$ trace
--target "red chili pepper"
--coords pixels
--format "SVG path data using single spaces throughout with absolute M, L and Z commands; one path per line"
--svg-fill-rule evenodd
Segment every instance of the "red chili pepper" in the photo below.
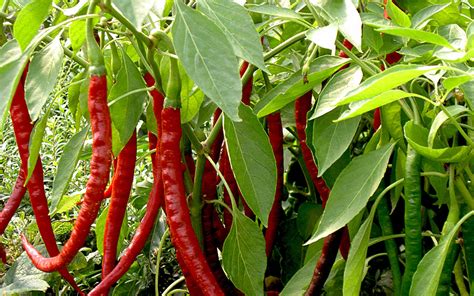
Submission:
M 202 296 L 203 294 L 200 289 L 196 282 L 192 277 L 190 273 L 179 252 L 176 249 L 176 258 L 181 269 L 184 278 L 186 283 L 186 286 L 188 290 L 190 295 L 195 296 Z
M 300 145 L 303 158 L 315 187 L 319 194 L 322 201 L 323 208 L 324 208 L 330 193 L 330 190 L 327 186 L 323 178 L 318 177 L 318 170 L 313 158 L 312 153 L 306 142 L 306 126 L 307 114 L 311 107 L 312 92 L 311 91 L 296 100 L 295 105 L 295 116 L 297 133 L 300 141 Z M 343 240 L 344 244 L 339 246 L 343 258 L 347 258 L 350 247 L 348 233 L 349 232 L 345 231 Z
M 118 155 L 117 160 L 116 173 L 114 176 L 111 199 L 107 216 L 104 233 L 103 248 L 104 246 L 104 254 L 102 266 L 102 277 L 105 278 L 113 269 L 115 267 L 116 261 L 118 241 L 122 224 L 126 211 L 129 197 L 133 183 L 137 149 L 137 143 L 136 132 L 134 131 L 129 141 Z
M 155 158 L 153 168 L 154 181 L 147 205 L 145 214 L 130 244 L 123 253 L 119 261 L 112 271 L 89 293 L 89 296 L 98 295 L 102 295 L 127 272 L 145 245 L 148 238 L 152 230 L 163 201 L 163 186 L 161 174 L 161 165 L 160 158 L 161 154 L 160 145 L 155 146 L 157 152 L 154 154 Z M 153 108 L 157 124 L 157 130 L 158 138 L 160 138 L 162 125 L 161 122 L 161 111 L 163 107 L 164 96 L 156 90 L 149 91 L 153 98 Z M 156 83 L 151 75 L 147 73 L 145 79 L 148 87 L 152 86 Z M 152 149 L 155 144 L 152 136 L 152 138 L 149 145 Z
M 0 243 L 0 258 L 3 263 L 3 264 L 7 264 L 7 255 L 5 250 L 3 244 Z
M 112 179 L 109 185 L 109 186 L 104 193 L 104 199 L 110 198 L 112 194 L 112 190 L 115 177 L 117 165 L 118 163 L 118 161 L 116 157 L 113 161 L 113 169 L 114 167 L 113 175 Z
M 59 253 L 49 215 L 49 210 L 44 188 L 44 184 L 42 164 L 39 157 L 27 186 L 28 191 L 30 196 L 30 200 L 37 223 L 39 231 L 49 254 L 53 257 Z M 26 176 L 29 153 L 29 141 L 33 126 L 25 99 L 24 87 L 28 66 L 27 66 L 24 71 L 21 79 L 17 88 L 11 104 L 10 111 L 15 136 L 21 160 L 21 168 L 20 175 Z M 71 274 L 64 268 L 57 269 L 61 275 L 80 295 L 85 295 L 79 288 Z
M 214 238 L 216 246 L 218 249 L 222 250 L 223 244 L 225 240 L 227 233 L 222 221 L 221 220 L 217 211 L 215 210 L 214 209 L 213 216 L 213 228 Z
M 283 164 L 283 130 L 280 113 L 276 112 L 267 116 L 267 123 L 270 142 L 275 156 L 277 168 L 277 185 L 274 200 L 268 221 L 268 227 L 265 233 L 266 247 L 266 254 L 268 258 L 271 254 L 276 237 L 282 209 L 281 208 L 281 202 L 283 186 L 283 173 L 284 169 Z
M 306 296 L 321 295 L 322 290 L 336 258 L 337 254 L 337 250 L 336 246 L 340 244 L 341 239 L 342 235 L 342 228 L 334 233 L 331 234 L 324 239 L 323 248 L 319 259 L 316 267 L 314 271 L 313 276 L 308 289 L 304 295 Z
M 172 242 L 181 257 L 184 264 L 188 269 L 192 277 L 201 290 L 204 295 L 224 295 L 224 294 L 210 269 L 202 252 L 192 226 L 188 209 L 187 204 L 183 178 L 181 171 L 181 160 L 180 145 L 181 133 L 180 110 L 172 107 L 163 108 L 162 115 L 161 160 L 166 213 L 171 235 Z
M 91 122 L 92 136 L 93 134 L 91 168 L 90 177 L 87 183 L 83 203 L 70 237 L 59 254 L 49 258 L 43 257 L 22 235 L 22 242 L 25 250 L 35 266 L 39 269 L 46 272 L 56 271 L 71 262 L 85 242 L 89 233 L 91 226 L 98 214 L 103 197 L 104 192 L 106 188 L 110 170 L 112 156 L 111 129 L 111 123 L 109 109 L 107 103 L 107 82 L 106 75 L 98 76 L 93 74 L 90 79 L 88 106 Z

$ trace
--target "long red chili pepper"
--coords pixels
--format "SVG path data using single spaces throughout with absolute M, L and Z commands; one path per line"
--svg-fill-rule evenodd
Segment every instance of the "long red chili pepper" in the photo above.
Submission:
M 163 108 L 162 115 L 161 160 L 162 166 L 162 174 L 167 218 L 173 244 L 180 255 L 184 264 L 188 269 L 191 276 L 199 287 L 204 295 L 224 295 L 224 294 L 209 267 L 201 250 L 196 236 L 193 230 L 187 205 L 181 166 L 180 142 L 181 136 L 180 110 L 172 107 Z
M 110 198 L 112 194 L 112 190 L 115 177 L 117 165 L 118 163 L 118 161 L 116 157 L 113 161 L 113 168 L 114 168 L 113 172 L 113 176 L 108 188 L 106 190 L 104 193 L 104 199 Z
M 47 250 L 50 255 L 55 257 L 59 252 L 49 216 L 48 202 L 45 195 L 42 164 L 39 157 L 27 186 L 34 214 L 37 222 L 38 228 Z M 11 104 L 10 111 L 15 136 L 21 160 L 21 167 L 20 175 L 26 176 L 27 166 L 29 154 L 29 141 L 33 126 L 25 99 L 24 85 L 28 68 L 25 68 L 24 72 L 17 88 Z M 71 285 L 79 294 L 84 295 L 66 268 L 57 269 L 62 277 L 71 284 Z
M 318 176 L 318 170 L 312 156 L 312 153 L 306 142 L 306 120 L 307 114 L 311 107 L 312 92 L 309 92 L 296 100 L 295 107 L 295 114 L 297 134 L 300 140 L 300 145 L 304 161 L 310 174 L 310 176 L 321 198 L 323 207 L 324 208 L 330 194 L 330 190 L 323 179 Z M 314 275 L 310 283 L 310 287 L 305 295 L 318 295 L 328 276 L 337 254 L 337 247 L 339 247 L 341 254 L 346 259 L 350 248 L 348 235 L 348 231 L 342 229 L 328 236 L 324 241 L 323 249 L 314 272 Z M 341 238 L 343 234 L 347 237 L 342 240 L 346 245 L 341 245 Z
M 70 238 L 65 244 L 59 255 L 49 258 L 43 257 L 22 235 L 22 242 L 26 252 L 36 267 L 41 270 L 47 272 L 55 271 L 71 262 L 85 242 L 87 238 L 91 226 L 98 214 L 103 197 L 103 194 L 106 188 L 110 170 L 112 156 L 111 129 L 111 122 L 109 110 L 107 103 L 107 81 L 105 73 L 104 75 L 92 75 L 90 79 L 88 105 L 91 122 L 91 128 L 93 137 L 92 148 L 91 169 L 89 181 L 87 182 L 85 195 L 83 204 L 76 221 Z
M 112 271 L 89 293 L 89 296 L 98 295 L 102 295 L 124 275 L 129 269 L 145 245 L 148 238 L 152 230 L 163 201 L 163 186 L 161 174 L 161 161 L 160 163 L 161 152 L 160 145 L 156 145 L 154 141 L 154 137 L 151 137 L 150 147 L 151 149 L 155 144 L 156 152 L 151 156 L 156 158 L 154 161 L 152 157 L 154 181 L 147 205 L 145 214 L 130 244 L 123 253 L 119 261 Z M 161 121 L 161 111 L 163 107 L 164 96 L 155 89 L 150 92 L 153 98 L 153 108 L 157 124 L 157 129 L 158 139 L 160 138 L 162 126 Z M 154 86 L 155 81 L 151 75 L 147 73 L 144 77 L 148 87 Z
M 274 200 L 268 221 L 268 227 L 265 233 L 266 247 L 266 254 L 268 258 L 271 254 L 271 253 L 276 237 L 282 209 L 281 208 L 281 202 L 283 186 L 283 169 L 284 171 L 283 162 L 283 130 L 280 113 L 276 112 L 267 116 L 267 123 L 270 142 L 275 156 L 277 167 L 277 185 Z
M 112 270 L 116 263 L 118 241 L 122 224 L 126 211 L 129 197 L 133 183 L 137 149 L 137 143 L 136 132 L 134 131 L 130 139 L 119 154 L 117 158 L 116 174 L 114 176 L 111 198 L 104 231 L 104 254 L 102 266 L 102 277 L 105 278 Z
M 342 228 L 334 233 L 331 234 L 324 239 L 323 248 L 312 278 L 309 287 L 305 293 L 305 296 L 321 295 L 322 290 L 336 258 L 337 254 L 337 250 L 336 246 L 340 244 L 342 233 Z

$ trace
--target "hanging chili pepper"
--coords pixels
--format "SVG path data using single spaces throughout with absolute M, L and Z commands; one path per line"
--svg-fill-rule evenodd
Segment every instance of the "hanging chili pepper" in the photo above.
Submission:
M 312 91 L 311 91 L 296 100 L 295 105 L 295 114 L 297 135 L 300 141 L 300 146 L 303 158 L 312 180 L 315 187 L 318 192 L 321 199 L 323 208 L 324 208 L 330 193 L 330 190 L 327 186 L 323 178 L 318 177 L 318 169 L 314 161 L 311 151 L 306 142 L 306 126 L 307 114 L 311 108 Z M 342 243 L 339 247 L 342 256 L 346 259 L 350 248 L 350 240 L 348 230 L 342 230 L 343 235 Z
M 192 227 L 186 200 L 183 177 L 181 173 L 180 152 L 181 127 L 180 118 L 180 110 L 171 106 L 163 109 L 162 114 L 161 160 L 166 212 L 171 235 L 172 242 L 176 249 L 181 255 L 182 260 L 184 264 L 189 270 L 192 277 L 200 288 L 204 295 L 224 295 L 209 267 L 199 246 L 197 238 Z
M 44 182 L 42 164 L 39 157 L 27 186 L 28 191 L 30 196 L 30 200 L 37 223 L 39 231 L 48 252 L 51 256 L 55 256 L 59 253 L 49 215 L 49 210 L 44 187 Z M 27 170 L 27 166 L 29 154 L 29 146 L 30 136 L 33 129 L 33 126 L 25 99 L 24 87 L 28 66 L 27 66 L 24 71 L 21 79 L 15 93 L 11 104 L 10 111 L 15 136 L 21 160 L 21 171 L 25 177 Z M 70 273 L 64 268 L 57 269 L 61 275 L 79 294 L 84 295 L 78 286 Z
M 160 160 L 161 154 L 160 145 L 155 144 L 152 136 L 148 147 L 155 149 L 156 147 L 156 152 L 151 156 L 156 158 L 154 161 L 152 157 L 154 181 L 147 205 L 145 214 L 141 221 L 137 230 L 129 246 L 124 251 L 119 261 L 112 271 L 89 293 L 89 296 L 102 295 L 126 273 L 144 247 L 152 230 L 163 201 L 163 186 L 161 174 L 161 164 Z M 163 107 L 164 96 L 154 88 L 150 93 L 153 99 L 153 108 L 155 117 L 157 121 L 157 129 L 158 139 L 160 139 L 162 127 L 161 120 L 161 111 Z M 154 86 L 155 81 L 151 75 L 147 73 L 144 77 L 148 87 Z
M 27 242 L 26 237 L 22 236 L 23 247 L 35 266 L 39 269 L 46 272 L 56 271 L 70 263 L 78 252 L 85 242 L 89 233 L 91 226 L 97 217 L 108 181 L 110 171 L 112 155 L 112 139 L 111 122 L 107 99 L 107 78 L 105 72 L 105 65 L 101 51 L 94 38 L 93 25 L 93 19 L 87 19 L 86 24 L 87 31 L 86 38 L 90 63 L 90 71 L 91 75 L 89 87 L 88 108 L 90 116 L 92 135 L 92 156 L 90 164 L 90 177 L 87 183 L 83 203 L 70 237 L 59 254 L 50 258 L 43 257 L 31 244 Z M 91 0 L 87 13 L 93 13 L 99 0 Z
M 277 168 L 277 185 L 273 204 L 269 216 L 268 223 L 268 227 L 265 233 L 266 249 L 266 253 L 267 257 L 270 257 L 277 233 L 280 218 L 282 210 L 281 208 L 281 204 L 283 185 L 283 173 L 284 169 L 283 164 L 283 130 L 280 113 L 276 112 L 267 116 L 267 123 L 270 142 L 275 156 Z
M 118 161 L 117 158 L 114 158 L 113 161 L 113 168 L 114 168 L 113 172 L 113 176 L 108 188 L 106 190 L 104 193 L 104 199 L 110 198 L 112 194 L 112 190 L 115 177 L 117 165 Z
M 116 263 L 117 249 L 120 232 L 125 215 L 130 194 L 132 188 L 136 158 L 137 148 L 137 143 L 136 132 L 134 131 L 131 137 L 117 157 L 116 175 L 114 175 L 114 179 L 110 203 L 105 226 L 103 244 L 104 254 L 102 266 L 102 277 L 105 278 L 112 270 Z

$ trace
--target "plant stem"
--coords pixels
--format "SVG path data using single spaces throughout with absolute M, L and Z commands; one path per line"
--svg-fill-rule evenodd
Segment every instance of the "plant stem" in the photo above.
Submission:
M 474 210 L 474 199 L 468 189 L 465 185 L 462 179 L 458 177 L 456 177 L 454 183 L 459 192 L 468 206 L 471 210 Z
M 338 40 L 336 40 L 336 43 L 337 47 L 345 53 L 346 53 L 349 58 L 351 59 L 358 65 L 368 74 L 371 76 L 378 74 L 375 70 L 370 67 L 363 61 L 355 55 L 352 51 L 347 48 Z
M 195 170 L 194 183 L 193 192 L 191 197 L 190 208 L 190 212 L 192 225 L 198 239 L 199 244 L 202 250 L 204 250 L 203 234 L 202 227 L 202 219 L 201 215 L 202 209 L 202 201 L 201 197 L 202 183 L 202 179 L 204 171 L 206 159 L 204 154 L 200 153 L 197 157 L 196 165 Z
M 463 269 L 462 270 L 461 258 L 462 257 L 458 256 L 454 268 L 455 281 L 461 296 L 469 296 L 466 286 L 464 282 Z
M 167 227 L 166 229 L 162 237 L 161 237 L 159 246 L 157 252 L 156 257 L 157 255 L 157 260 L 155 270 L 155 295 L 159 295 L 159 273 L 160 269 L 161 257 L 163 251 L 163 247 L 165 242 L 169 235 L 169 230 Z
M 169 285 L 165 290 L 162 295 L 164 296 L 169 295 L 169 294 L 172 290 L 172 289 L 185 280 L 184 276 L 181 277 Z

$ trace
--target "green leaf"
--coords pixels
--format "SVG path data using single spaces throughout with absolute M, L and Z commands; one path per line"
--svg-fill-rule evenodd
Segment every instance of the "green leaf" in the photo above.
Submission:
M 322 176 L 326 170 L 340 158 L 350 145 L 359 125 L 360 117 L 342 122 L 332 122 L 343 112 L 344 108 L 338 108 L 314 120 L 312 143 L 314 148 L 316 158 L 318 162 L 319 176 Z
M 123 14 L 127 19 L 131 21 L 134 26 L 139 29 L 142 27 L 143 22 L 145 18 L 150 12 L 153 6 L 156 1 L 152 0 L 143 0 L 139 1 L 129 0 L 114 0 L 113 3 Z
M 297 19 L 302 20 L 303 18 L 299 14 L 292 10 L 286 8 L 280 7 L 274 5 L 262 4 L 264 5 L 252 6 L 247 8 L 247 10 L 252 12 L 273 16 L 284 19 Z
M 18 43 L 15 39 L 11 40 L 10 40 L 6 43 L 0 48 L 0 68 L 4 66 L 13 62 L 15 62 L 21 57 L 22 53 Z
M 317 58 L 311 63 L 307 78 L 307 83 L 303 82 L 303 77 L 301 70 L 292 74 L 289 78 L 269 91 L 258 103 L 254 109 L 258 111 L 257 116 L 262 117 L 279 110 L 296 99 L 314 88 L 318 84 L 330 76 L 349 61 L 346 59 L 330 56 L 323 56 L 318 58 Z
M 245 60 L 263 70 L 267 71 L 264 61 L 262 48 L 259 34 L 258 34 L 252 19 L 244 7 L 231 0 L 198 0 L 198 8 L 221 28 L 229 40 L 230 43 L 233 47 L 235 54 Z
M 401 106 L 396 102 L 387 105 L 381 106 L 381 112 L 382 126 L 404 151 L 406 151 L 406 145 L 404 140 L 403 129 L 401 119 Z
M 416 40 L 421 42 L 425 42 L 442 46 L 453 49 L 453 46 L 443 37 L 437 34 L 421 30 L 411 28 L 395 27 L 384 27 L 376 29 L 377 31 L 388 34 L 396 36 L 404 37 Z
M 404 98 L 412 96 L 413 94 L 405 92 L 401 90 L 388 90 L 370 99 L 360 101 L 352 102 L 349 106 L 349 110 L 345 111 L 336 121 L 342 121 L 351 118 L 359 116 L 367 112 L 375 109 L 382 106 L 386 105 Z
M 113 146 L 114 155 L 117 155 L 128 141 L 135 130 L 139 119 L 143 111 L 143 106 L 147 97 L 147 92 L 145 91 L 134 92 L 133 94 L 123 97 L 124 94 L 137 90 L 147 88 L 141 74 L 134 63 L 131 60 L 125 52 L 122 52 L 122 66 L 119 71 L 116 79 L 116 83 L 112 86 L 109 96 L 109 101 L 113 101 L 120 97 L 120 99 L 114 102 L 110 107 L 111 118 L 113 123 L 119 134 L 119 141 L 114 141 Z
M 234 285 L 246 295 L 250 296 L 263 294 L 263 284 L 266 267 L 265 242 L 261 231 L 257 224 L 238 211 L 233 212 L 233 222 L 229 233 L 223 245 L 222 258 L 223 267 Z
M 351 42 L 359 51 L 362 51 L 361 47 L 362 39 L 362 22 L 356 7 L 351 0 L 311 0 L 311 3 L 319 8 L 324 12 L 321 16 L 330 24 L 337 24 L 339 30 L 345 38 Z
M 22 50 L 25 50 L 28 45 L 37 34 L 40 27 L 43 22 L 47 17 L 50 9 L 52 5 L 52 0 L 33 0 L 22 8 L 15 21 L 13 27 L 13 33 L 19 44 Z
M 442 83 L 443 87 L 444 87 L 446 92 L 449 92 L 463 84 L 467 82 L 472 81 L 472 76 L 470 75 L 460 75 L 462 76 L 457 76 L 449 77 L 443 80 Z
M 50 287 L 48 283 L 42 279 L 34 278 L 27 278 L 25 279 L 21 279 L 13 283 L 1 288 L 3 295 L 16 295 L 24 293 L 30 293 L 33 291 L 38 291 L 45 292 Z
M 242 90 L 241 82 L 239 77 L 238 62 L 235 56 L 233 48 L 223 31 L 204 15 L 199 12 L 192 9 L 179 1 L 175 1 L 177 13 L 172 29 L 173 40 L 176 52 L 182 63 L 187 73 L 191 78 L 206 95 L 234 121 L 239 121 L 238 110 L 241 98 Z
M 17 60 L 4 64 L 0 68 L 0 131 L 3 131 L 3 126 L 6 115 L 11 103 L 11 101 L 18 85 L 24 68 L 26 67 L 27 61 L 27 57 L 23 55 L 19 55 Z
M 320 254 L 320 252 L 307 261 L 305 265 L 296 272 L 286 284 L 280 294 L 280 296 L 289 296 L 304 295 L 309 285 L 318 259 Z
M 409 295 L 418 296 L 431 295 L 435 295 L 438 287 L 441 274 L 445 260 L 448 254 L 449 248 L 454 238 L 457 234 L 462 224 L 469 218 L 474 215 L 474 211 L 471 211 L 462 218 L 445 237 L 441 239 L 441 242 L 427 253 L 420 262 L 414 275 Z
M 337 35 L 337 25 L 333 24 L 329 24 L 328 26 L 322 27 L 318 27 L 314 29 L 309 30 L 306 35 L 307 38 L 320 47 L 335 51 L 336 47 L 335 48 L 335 43 Z
M 95 231 L 97 248 L 101 255 L 105 254 L 104 253 L 103 245 L 104 241 L 105 226 L 106 226 L 108 212 L 109 210 L 109 206 L 102 211 L 100 215 L 97 219 Z M 127 221 L 128 219 L 126 213 L 122 224 L 118 241 L 117 250 L 117 258 L 123 246 L 124 240 L 128 232 L 128 225 Z
M 404 13 L 398 6 L 394 4 L 392 0 L 391 0 L 389 1 L 388 1 L 386 6 L 388 14 L 394 23 L 400 26 L 405 27 L 410 27 L 411 23 L 410 19 L 407 14 Z
M 58 35 L 54 40 L 35 55 L 29 66 L 25 89 L 25 97 L 32 121 L 36 121 L 37 120 L 42 108 L 48 99 L 51 92 L 54 88 L 63 63 L 64 52 Z
M 467 146 L 460 146 L 445 148 L 441 148 L 435 143 L 436 148 L 430 148 L 428 145 L 428 137 L 429 133 L 427 129 L 421 126 L 416 124 L 412 121 L 410 121 L 405 124 L 404 130 L 405 132 L 405 137 L 414 150 L 415 150 L 421 155 L 430 159 L 441 162 L 450 163 L 462 162 L 466 160 L 470 153 L 472 149 Z
M 432 16 L 439 12 L 443 10 L 451 4 L 449 1 L 448 3 L 440 5 L 431 5 L 424 8 L 420 10 L 414 15 L 413 16 L 411 22 L 412 22 L 411 27 L 417 29 L 422 29 L 430 20 Z
M 346 69 L 340 71 L 333 76 L 328 82 L 321 92 L 317 101 L 317 105 L 315 111 L 309 119 L 314 119 L 323 115 L 327 113 L 336 108 L 337 104 L 340 100 L 344 99 L 348 92 L 358 87 L 362 79 L 363 75 L 361 68 L 358 66 L 353 66 Z
M 376 190 L 385 173 L 394 145 L 395 144 L 389 144 L 378 149 L 354 158 L 351 162 L 341 173 L 337 179 L 332 189 L 324 211 L 316 232 L 305 245 L 313 243 L 338 230 L 351 221 L 366 205 L 369 199 Z
M 52 214 L 59 214 L 68 212 L 72 210 L 81 200 L 82 196 L 84 192 L 76 192 L 70 195 L 63 195 L 57 203 L 55 207 L 55 213 Z
M 86 21 L 84 20 L 78 20 L 73 22 L 72 22 L 69 27 L 69 33 L 71 45 L 73 49 L 74 52 L 78 52 L 81 48 L 85 41 L 86 31 Z
M 54 213 L 58 204 L 62 197 L 65 193 L 68 185 L 75 170 L 80 155 L 82 151 L 83 145 L 87 135 L 89 128 L 85 126 L 81 131 L 74 135 L 64 147 L 63 152 L 59 161 L 56 174 L 53 183 L 52 188 L 51 201 L 50 212 Z
M 445 122 L 449 120 L 449 116 L 444 112 L 442 111 L 437 114 L 431 125 L 428 137 L 428 147 L 432 148 L 434 144 L 435 137 L 439 129 Z M 450 106 L 447 106 L 446 109 L 451 116 L 451 117 L 456 118 L 459 114 L 470 111 L 465 107 L 460 105 L 454 105 Z
M 276 186 L 276 163 L 272 149 L 267 135 L 258 119 L 253 113 L 251 108 L 241 105 L 240 112 L 241 122 L 230 121 L 228 117 L 224 117 L 224 132 L 227 143 L 227 147 L 232 168 L 241 193 L 251 209 L 260 219 L 265 226 L 268 222 L 268 218 L 273 202 Z
M 25 181 L 25 185 L 27 183 L 32 175 L 37 164 L 39 158 L 39 154 L 42 142 L 51 109 L 49 107 L 47 111 L 43 116 L 35 125 L 30 136 L 29 150 L 28 161 L 28 170 L 27 177 Z
M 345 98 L 339 101 L 337 105 L 343 105 L 352 102 L 367 99 L 378 95 L 383 92 L 390 90 L 424 74 L 429 72 L 441 69 L 443 67 L 437 66 L 411 65 L 396 65 L 367 79 L 357 88 L 348 93 Z

